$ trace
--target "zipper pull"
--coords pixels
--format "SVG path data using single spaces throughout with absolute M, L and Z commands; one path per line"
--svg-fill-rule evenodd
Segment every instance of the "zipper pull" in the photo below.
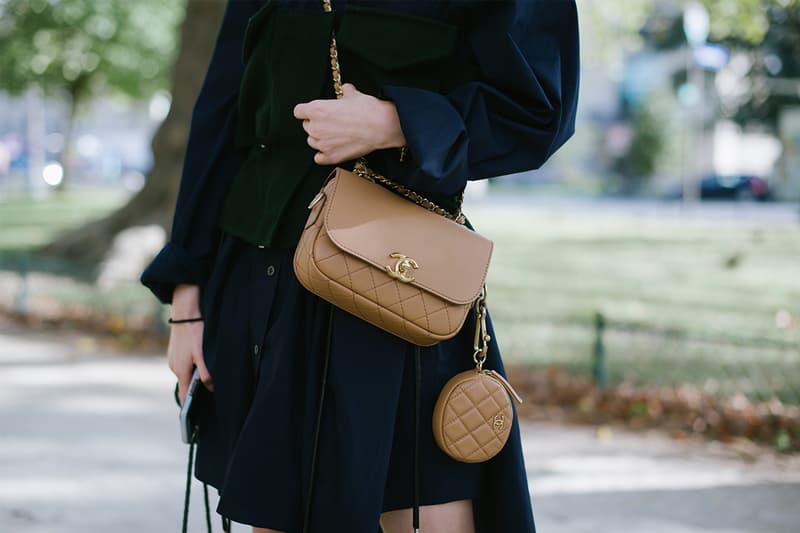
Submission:
M 523 403 L 522 399 L 507 380 L 500 374 L 492 370 L 487 369 L 482 372 L 498 380 L 509 393 L 519 404 Z

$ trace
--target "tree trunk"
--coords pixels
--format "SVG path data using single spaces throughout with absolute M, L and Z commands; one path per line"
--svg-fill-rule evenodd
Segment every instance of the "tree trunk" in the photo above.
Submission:
M 71 166 L 74 154 L 73 145 L 74 130 L 78 107 L 78 91 L 71 91 L 69 95 L 70 100 L 67 120 L 63 137 L 62 162 L 62 178 L 60 183 L 56 187 L 56 191 L 63 192 L 67 187 L 67 183 L 71 177 Z
M 109 215 L 61 234 L 52 242 L 37 250 L 40 254 L 89 263 L 97 263 L 102 259 L 116 234 L 131 226 L 155 223 L 169 230 L 177 196 L 184 155 L 194 103 L 204 78 L 224 10 L 225 0 L 187 0 L 186 15 L 181 27 L 179 49 L 173 69 L 172 86 L 172 102 L 169 113 L 155 134 L 151 142 L 154 163 L 148 174 L 145 186 L 123 206 Z

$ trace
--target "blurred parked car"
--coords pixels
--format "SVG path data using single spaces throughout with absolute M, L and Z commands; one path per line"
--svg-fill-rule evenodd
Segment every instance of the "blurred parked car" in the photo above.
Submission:
M 771 199 L 772 192 L 767 181 L 757 176 L 723 176 L 711 175 L 702 179 L 700 183 L 700 189 L 701 199 L 757 200 L 764 201 Z
M 773 199 L 773 192 L 768 182 L 764 179 L 756 176 L 740 175 L 729 176 L 713 175 L 706 175 L 700 182 L 700 196 L 701 200 L 767 201 Z M 667 196 L 672 199 L 678 199 L 682 197 L 682 189 L 678 186 Z

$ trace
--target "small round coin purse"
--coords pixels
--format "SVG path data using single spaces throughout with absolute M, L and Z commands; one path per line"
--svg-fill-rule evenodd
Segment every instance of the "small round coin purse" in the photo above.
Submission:
M 507 442 L 514 419 L 512 397 L 521 404 L 521 399 L 505 378 L 495 371 L 475 368 L 457 374 L 447 382 L 440 393 L 433 412 L 433 433 L 438 446 L 453 459 L 467 463 L 477 463 L 487 461 L 500 452 Z

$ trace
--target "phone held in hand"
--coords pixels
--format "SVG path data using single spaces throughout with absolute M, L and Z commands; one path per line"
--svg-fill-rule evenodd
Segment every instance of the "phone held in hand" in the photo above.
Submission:
M 193 438 L 196 427 L 192 422 L 191 417 L 191 409 L 194 396 L 198 388 L 201 384 L 199 370 L 195 368 L 189 385 L 187 393 L 181 408 L 179 416 L 181 429 L 181 438 L 184 443 L 189 444 Z

